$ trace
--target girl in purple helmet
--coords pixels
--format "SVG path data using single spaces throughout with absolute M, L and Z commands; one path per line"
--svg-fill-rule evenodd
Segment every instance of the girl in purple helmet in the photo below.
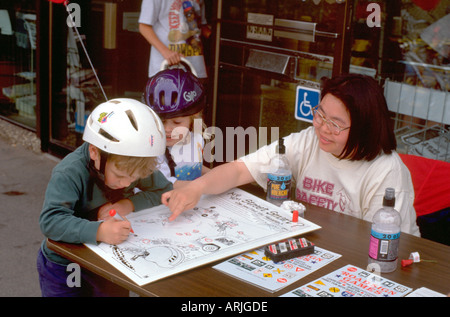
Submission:
M 158 158 L 160 171 L 177 187 L 182 185 L 186 181 L 194 180 L 209 170 L 207 167 L 203 166 L 203 150 L 204 144 L 203 131 L 205 127 L 201 116 L 205 105 L 205 90 L 198 78 L 191 73 L 179 68 L 161 70 L 147 82 L 144 95 L 145 103 L 159 115 L 164 125 L 166 136 L 166 153 Z

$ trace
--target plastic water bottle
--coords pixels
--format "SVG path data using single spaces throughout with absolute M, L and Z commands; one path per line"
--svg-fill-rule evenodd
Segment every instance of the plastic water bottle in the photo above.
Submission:
M 386 188 L 383 203 L 383 207 L 374 214 L 372 224 L 369 251 L 369 265 L 374 264 L 372 263 L 379 265 L 380 273 L 387 273 L 395 271 L 397 267 L 399 242 L 401 227 L 401 218 L 399 212 L 394 209 L 395 203 L 395 190 L 392 188 Z
M 291 183 L 292 177 L 292 173 L 289 167 L 288 161 L 285 154 L 285 149 L 284 140 L 280 137 L 277 148 L 277 152 L 276 156 L 272 160 L 270 166 L 270 170 L 267 176 L 267 195 L 266 200 L 278 206 L 279 206 L 286 200 L 290 200 Z

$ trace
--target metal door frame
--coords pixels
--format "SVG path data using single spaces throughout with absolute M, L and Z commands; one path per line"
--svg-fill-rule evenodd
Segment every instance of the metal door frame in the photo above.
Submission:
M 233 45 L 241 45 L 256 49 L 261 49 L 272 52 L 283 54 L 287 54 L 295 56 L 300 56 L 303 54 L 311 56 L 315 54 L 274 47 L 269 45 L 265 45 L 254 43 L 230 40 L 222 37 L 222 22 L 231 22 L 223 19 L 222 16 L 223 0 L 218 0 L 215 4 L 214 10 L 215 14 L 213 29 L 214 38 L 212 51 L 213 55 L 212 102 L 212 110 L 211 119 L 212 127 L 216 126 L 216 119 L 218 96 L 218 88 L 219 72 L 223 63 L 220 62 L 220 44 L 225 43 Z M 351 43 L 351 20 L 353 8 L 353 1 L 347 0 L 343 11 L 338 13 L 337 19 L 342 22 L 339 26 L 339 33 L 322 32 L 318 31 L 314 32 L 316 36 L 325 37 L 335 39 L 335 49 L 333 59 L 332 76 L 349 72 Z M 273 29 L 284 30 L 287 28 L 273 25 Z M 234 23 L 247 25 L 250 23 L 231 21 Z M 295 30 L 289 29 L 295 33 Z

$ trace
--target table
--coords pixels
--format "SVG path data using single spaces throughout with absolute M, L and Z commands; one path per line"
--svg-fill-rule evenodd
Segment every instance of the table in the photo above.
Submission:
M 305 204 L 306 208 L 305 215 L 306 219 L 321 226 L 323 228 L 303 235 L 308 239 L 320 247 L 342 255 L 340 258 L 311 274 L 273 294 L 254 286 L 231 277 L 212 268 L 216 264 L 225 260 L 200 267 L 142 286 L 138 286 L 127 277 L 84 245 L 79 245 L 47 240 L 49 248 L 87 269 L 141 296 L 182 297 L 206 297 L 210 296 L 221 297 L 259 297 L 278 296 L 296 288 L 349 264 L 365 269 L 367 262 L 371 223 L 366 221 L 311 205 Z M 400 239 L 398 268 L 395 272 L 382 274 L 386 278 L 414 289 L 425 287 L 444 294 L 450 293 L 450 247 L 436 242 L 402 233 Z M 409 258 L 410 252 L 419 252 L 422 259 L 436 260 L 437 263 L 426 262 L 416 263 L 403 269 L 400 265 L 400 260 Z M 243 188 L 260 197 L 264 194 L 251 187 Z

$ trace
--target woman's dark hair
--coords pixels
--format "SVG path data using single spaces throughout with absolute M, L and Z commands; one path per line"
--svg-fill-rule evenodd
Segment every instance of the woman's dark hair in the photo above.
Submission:
M 340 158 L 352 160 L 372 160 L 382 153 L 389 154 L 396 149 L 396 140 L 383 91 L 376 81 L 372 78 L 367 76 L 356 74 L 345 74 L 324 81 L 321 96 L 322 100 L 326 94 L 331 94 L 343 102 L 349 112 L 351 121 L 351 126 L 348 139 Z

